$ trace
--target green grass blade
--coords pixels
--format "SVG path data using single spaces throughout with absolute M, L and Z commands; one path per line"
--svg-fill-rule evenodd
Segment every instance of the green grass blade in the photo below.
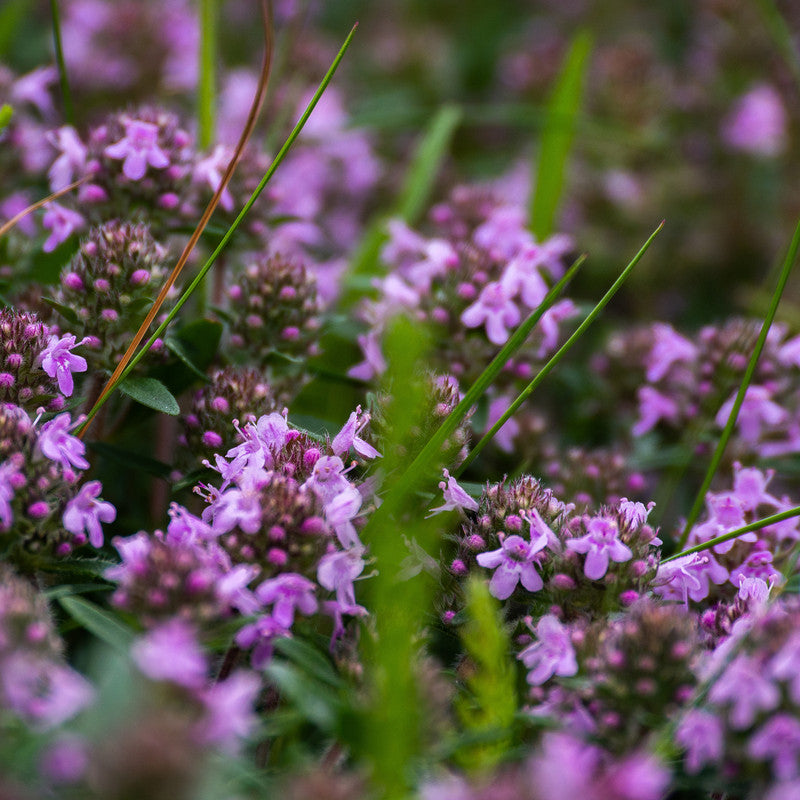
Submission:
M 7 104 L 3 104 L 0 108 L 0 135 L 9 124 L 13 116 L 13 108 Z
M 682 557 L 706 550 L 743 535 L 800 515 L 800 505 L 754 522 L 708 540 L 692 547 L 688 548 L 661 561 L 662 564 L 670 562 Z
M 0 60 L 7 61 L 9 57 L 11 48 L 15 38 L 18 34 L 18 30 L 34 0 L 5 0 L 0 11 Z
M 408 468 L 394 489 L 405 496 L 419 485 L 428 468 L 447 440 L 456 429 L 464 417 L 486 392 L 513 354 L 520 348 L 546 311 L 551 307 L 586 260 L 585 254 L 577 259 L 562 278 L 548 293 L 540 305 L 518 328 L 465 394 L 463 398 L 445 419 Z
M 75 123 L 74 108 L 64 59 L 60 23 L 60 16 L 58 4 L 58 0 L 51 0 L 51 9 L 54 47 L 58 71 L 64 112 L 66 123 L 74 127 Z
M 761 14 L 766 27 L 773 39 L 779 52 L 783 55 L 784 60 L 791 71 L 799 87 L 800 85 L 800 53 L 794 39 L 794 34 L 774 0 L 756 0 L 756 4 Z
M 388 216 L 400 218 L 409 225 L 413 225 L 421 215 L 429 199 L 443 160 L 448 152 L 452 138 L 461 121 L 462 115 L 460 109 L 454 106 L 444 106 L 436 114 L 416 147 L 407 175 L 393 210 Z M 340 302 L 342 306 L 350 305 L 362 294 L 356 290 L 359 280 L 374 273 L 381 249 L 388 238 L 386 227 L 387 218 L 381 215 L 367 230 L 351 262 L 344 296 Z
M 649 247 L 654 239 L 666 224 L 662 221 L 603 297 L 582 322 L 576 330 L 543 367 L 530 383 L 517 397 L 493 426 L 482 438 L 472 450 L 467 458 L 458 470 L 458 476 L 474 461 L 482 450 L 522 404 L 561 360 L 585 331 L 595 320 L 622 285 Z
M 719 466 L 726 447 L 734 428 L 743 402 L 765 342 L 790 273 L 796 259 L 800 241 L 800 222 L 799 220 L 782 266 L 780 275 L 758 338 L 743 377 L 728 419 L 713 455 L 704 479 L 695 499 L 679 541 L 679 547 L 683 547 L 688 539 L 689 533 L 699 517 L 708 490 Z
M 352 746 L 359 758 L 372 765 L 371 779 L 383 800 L 398 800 L 410 797 L 410 767 L 421 754 L 421 702 L 417 670 L 420 636 L 429 613 L 434 583 L 425 572 L 403 581 L 400 566 L 409 553 L 404 537 L 428 552 L 435 551 L 440 523 L 435 519 L 422 519 L 424 507 L 419 504 L 392 504 L 387 514 L 385 499 L 379 516 L 373 515 L 363 534 L 379 574 L 364 584 L 366 606 L 370 609 L 375 631 L 373 636 L 362 637 L 364 671 L 369 703 L 361 715 Z M 387 333 L 385 351 L 389 368 L 385 377 L 384 387 L 391 397 L 386 417 L 390 422 L 384 441 L 382 466 L 388 486 L 409 461 L 407 450 L 424 413 L 427 385 L 419 365 L 424 359 L 430 343 L 427 330 L 400 316 L 392 322 Z M 397 497 L 389 490 L 386 497 Z
M 218 22 L 218 11 L 217 0 L 199 0 L 200 32 L 199 77 L 197 102 L 198 122 L 198 144 L 201 149 L 206 149 L 213 143 L 215 135 L 216 97 L 217 28 Z
M 152 345 L 163 333 L 206 276 L 261 193 L 283 160 L 302 130 L 315 107 L 331 80 L 350 44 L 357 28 L 357 23 L 351 30 L 342 46 L 308 105 L 252 194 L 201 269 L 186 289 L 164 320 L 132 359 L 114 386 L 110 387 L 105 397 L 95 404 L 78 430 L 83 431 L 98 412 L 113 390 L 135 367 L 148 351 Z
M 536 165 L 530 211 L 530 227 L 537 239 L 543 240 L 552 233 L 561 196 L 564 188 L 566 167 L 576 128 L 576 119 L 581 103 L 585 76 L 593 41 L 587 31 L 577 33 L 572 42 L 548 106 L 547 120 L 543 131 Z

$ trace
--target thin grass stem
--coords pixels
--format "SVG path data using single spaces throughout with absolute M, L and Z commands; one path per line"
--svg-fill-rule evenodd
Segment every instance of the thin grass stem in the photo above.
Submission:
M 462 474 L 494 436 L 541 383 L 544 379 L 563 358 L 569 350 L 595 320 L 622 285 L 649 247 L 654 239 L 666 224 L 662 221 L 603 297 L 582 322 L 576 330 L 511 404 L 497 421 L 472 450 L 467 458 L 458 469 L 457 475 Z
M 731 436 L 765 342 L 790 273 L 795 261 L 800 243 L 800 220 L 796 227 L 791 243 L 784 260 L 780 275 L 758 338 L 748 363 L 728 419 L 713 455 L 705 476 L 686 521 L 678 546 L 683 547 L 688 539 L 689 533 L 699 517 L 708 490 L 721 462 L 727 444 Z
M 68 125 L 75 126 L 75 115 L 73 102 L 67 74 L 63 51 L 60 22 L 60 14 L 58 4 L 58 0 L 50 0 L 52 20 L 53 37 L 55 53 L 57 65 L 65 119 Z
M 197 103 L 198 107 L 198 143 L 201 149 L 206 149 L 213 143 L 215 136 L 216 108 L 216 77 L 218 9 L 217 0 L 199 0 L 200 30 L 199 78 Z
M 195 290 L 201 283 L 222 252 L 245 217 L 283 160 L 302 130 L 320 98 L 327 87 L 349 46 L 357 28 L 358 22 L 353 27 L 306 109 L 249 199 L 230 226 L 213 252 L 166 317 L 135 356 L 132 357 L 113 382 L 109 381 L 104 394 L 100 397 L 75 435 L 81 436 L 85 434 L 86 429 L 117 383 L 126 377 L 145 355 L 156 339 L 160 337 Z
M 707 550 L 717 545 L 731 540 L 743 535 L 800 515 L 800 505 L 759 520 L 703 542 L 662 560 L 661 564 L 670 562 L 682 557 Z

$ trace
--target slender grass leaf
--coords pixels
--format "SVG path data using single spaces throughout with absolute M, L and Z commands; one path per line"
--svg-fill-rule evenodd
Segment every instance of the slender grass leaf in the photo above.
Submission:
M 795 41 L 794 33 L 781 12 L 774 0 L 756 0 L 755 4 L 761 13 L 764 22 L 778 50 L 782 55 L 791 72 L 800 88 L 800 52 Z
M 553 304 L 585 261 L 585 256 L 581 256 L 573 264 L 562 278 L 548 293 L 540 305 L 515 331 L 488 366 L 482 372 L 457 405 L 445 419 L 408 468 L 392 490 L 400 497 L 407 496 L 423 483 L 423 478 L 432 462 L 441 451 L 444 444 L 456 429 L 465 416 L 482 397 L 513 355 L 523 344 L 543 315 Z
M 83 595 L 92 592 L 100 592 L 111 591 L 113 587 L 111 584 L 105 585 L 94 583 L 84 583 L 80 584 L 67 584 L 53 587 L 44 591 L 43 594 L 48 601 L 58 600 L 65 597 Z
M 800 244 L 800 220 L 798 222 L 785 257 L 777 284 L 773 293 L 769 307 L 734 401 L 730 414 L 713 455 L 704 479 L 696 496 L 679 541 L 679 547 L 684 547 L 691 529 L 698 519 L 705 501 L 705 496 L 718 469 L 728 442 L 732 434 L 748 388 L 752 379 L 790 273 L 795 262 Z
M 326 89 L 349 46 L 357 28 L 357 23 L 351 30 L 311 100 L 287 139 L 273 160 L 267 171 L 236 218 L 231 224 L 215 249 L 169 313 L 147 341 L 120 372 L 116 380 L 110 380 L 100 397 L 89 412 L 86 419 L 77 432 L 79 436 L 83 435 L 87 428 L 119 381 L 126 378 L 148 351 L 155 341 L 161 336 L 183 306 L 202 282 L 268 183 L 302 130 L 320 98 Z
M 492 427 L 476 445 L 457 471 L 458 476 L 471 464 L 482 450 L 522 404 L 561 360 L 585 331 L 595 320 L 622 285 L 649 247 L 654 239 L 664 226 L 663 221 L 651 235 L 636 255 L 623 271 L 604 296 L 586 317 L 576 330 L 511 404 Z
M 310 675 L 334 687 L 342 686 L 343 682 L 340 676 L 336 673 L 330 660 L 316 648 L 302 639 L 283 637 L 275 639 L 274 646 L 275 651 L 289 660 Z
M 705 541 L 662 560 L 662 563 L 667 563 L 679 558 L 695 553 L 704 551 L 750 532 L 755 531 L 794 517 L 800 516 L 800 505 L 754 522 Z
M 575 132 L 576 120 L 581 103 L 585 75 L 593 40 L 587 31 L 577 33 L 572 42 L 548 106 L 548 114 L 539 149 L 535 172 L 535 179 L 530 211 L 530 227 L 537 239 L 542 240 L 551 235 L 564 186 L 566 167 Z
M 132 629 L 111 612 L 81 597 L 68 596 L 58 598 L 58 602 L 74 620 L 97 637 L 118 651 L 127 652 L 136 634 Z
M 53 39 L 57 65 L 65 119 L 68 125 L 75 126 L 75 116 L 74 109 L 63 52 L 58 0 L 51 0 L 51 8 Z
M 201 149 L 207 148 L 214 142 L 216 105 L 216 74 L 218 13 L 217 0 L 199 0 L 200 34 L 199 72 L 197 104 L 198 116 L 198 144 Z
M 3 104 L 0 108 L 0 135 L 9 124 L 13 116 L 13 108 L 7 104 Z
M 162 383 L 154 378 L 135 376 L 129 376 L 120 381 L 119 388 L 121 392 L 137 402 L 150 408 L 175 417 L 181 412 L 176 399 Z

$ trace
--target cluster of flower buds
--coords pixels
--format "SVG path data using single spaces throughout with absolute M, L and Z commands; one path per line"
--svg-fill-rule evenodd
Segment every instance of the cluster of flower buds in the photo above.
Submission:
M 768 606 L 765 585 L 763 596 L 750 613 L 735 623 L 730 634 L 697 667 L 700 678 L 712 680 L 711 686 L 701 703 L 682 714 L 674 739 L 684 753 L 684 770 L 692 776 L 703 771 L 713 774 L 715 786 L 728 786 L 731 791 L 745 779 L 757 788 L 752 797 L 789 798 L 800 792 L 800 685 L 797 678 L 800 673 L 800 608 L 796 597 L 782 597 Z
M 601 507 L 599 511 L 577 514 L 572 504 L 566 505 L 534 478 L 524 476 L 508 485 L 497 484 L 486 489 L 475 512 L 463 526 L 457 541 L 458 552 L 448 571 L 460 579 L 475 571 L 491 570 L 490 591 L 498 600 L 509 601 L 507 612 L 517 618 L 529 613 L 557 612 L 561 618 L 569 620 L 579 616 L 592 618 L 613 608 L 625 608 L 640 598 L 657 573 L 659 540 L 654 529 L 646 522 L 651 506 L 621 498 L 616 505 Z
M 262 258 L 246 267 L 242 273 L 228 289 L 230 303 L 231 327 L 230 344 L 236 351 L 245 350 L 254 362 L 262 367 L 274 362 L 276 353 L 294 358 L 316 354 L 318 347 L 317 342 L 320 325 L 319 306 L 314 279 L 300 262 L 277 255 Z
M 715 425 L 719 429 L 727 423 L 739 387 L 761 327 L 761 321 L 734 319 L 717 326 L 705 326 L 691 340 L 664 323 L 657 323 L 633 336 L 613 338 L 608 350 L 606 368 L 613 383 L 630 388 L 633 379 L 637 385 L 638 419 L 632 428 L 632 434 L 639 436 L 655 428 L 679 431 L 691 426 Z M 798 404 L 800 371 L 800 337 L 788 338 L 788 329 L 782 325 L 772 325 L 737 419 L 733 455 L 741 458 L 749 456 L 773 457 L 795 452 L 800 441 L 800 408 Z M 627 373 L 627 379 L 616 380 L 623 371 Z
M 4 565 L 0 569 L 0 705 L 27 722 L 39 728 L 49 728 L 57 726 L 84 708 L 92 700 L 93 692 L 87 681 L 64 663 L 62 657 L 62 644 L 51 619 L 43 596 L 35 590 L 31 584 Z
M 98 368 L 112 370 L 140 323 L 145 311 L 160 288 L 165 276 L 165 250 L 153 240 L 146 225 L 111 221 L 91 230 L 70 263 L 61 273 L 60 286 L 54 298 L 61 306 L 64 313 L 74 313 L 73 328 L 81 330 L 89 359 Z
M 95 480 L 79 485 L 81 471 L 89 467 L 85 454 L 85 445 L 70 433 L 72 423 L 69 413 L 63 413 L 40 426 L 33 423 L 25 411 L 17 406 L 0 406 L 0 536 L 7 544 L 8 558 L 23 562 L 28 554 L 46 552 L 62 556 L 69 554 L 74 548 L 90 542 L 95 548 L 103 545 L 103 534 L 101 524 L 113 521 L 117 513 L 112 505 L 99 499 L 101 484 Z
M 349 480 L 344 461 L 352 451 L 367 460 L 380 455 L 361 435 L 370 419 L 358 408 L 332 441 L 320 441 L 289 427 L 285 415 L 274 412 L 236 427 L 240 441 L 223 456 L 217 453 L 213 467 L 223 479 L 219 487 L 201 485 L 198 490 L 208 503 L 200 518 L 174 504 L 166 534 L 141 535 L 113 541 L 124 561 L 107 574 L 120 585 L 113 602 L 126 609 L 136 608 L 143 619 L 155 622 L 168 618 L 202 625 L 235 612 L 255 619 L 240 629 L 235 641 L 241 648 L 252 651 L 253 666 L 262 667 L 271 656 L 273 639 L 290 635 L 296 615 L 313 616 L 320 610 L 333 619 L 333 642 L 345 634 L 343 616 L 363 616 L 367 611 L 356 603 L 354 582 L 365 569 L 364 548 L 356 531 L 369 493 L 366 485 Z M 322 589 L 333 596 L 319 602 L 318 593 Z
M 486 193 L 462 188 L 455 191 L 449 203 L 434 207 L 430 214 L 432 236 L 423 236 L 399 221 L 389 223 L 390 238 L 382 257 L 389 269 L 388 275 L 376 283 L 378 298 L 364 302 L 359 313 L 371 330 L 359 339 L 365 360 L 351 369 L 350 375 L 369 381 L 385 369 L 381 346 L 382 331 L 389 317 L 401 312 L 431 327 L 435 344 L 431 359 L 435 369 L 452 376 L 466 389 L 528 314 L 540 306 L 552 282 L 564 273 L 562 258 L 572 246 L 566 237 L 556 237 L 538 244 L 526 226 L 524 209 L 496 201 Z M 554 350 L 559 340 L 559 324 L 576 313 L 573 302 L 561 299 L 546 311 L 525 347 L 507 363 L 495 386 L 495 397 L 527 383 L 535 374 L 535 365 Z
M 192 463 L 212 458 L 214 453 L 227 451 L 235 445 L 237 433 L 234 424 L 235 419 L 241 424 L 254 423 L 258 417 L 274 412 L 286 398 L 279 385 L 277 398 L 274 384 L 270 383 L 262 371 L 255 368 L 230 366 L 211 372 L 209 383 L 196 392 L 188 412 L 182 416 L 183 433 L 179 441 L 190 452 Z
M 0 347 L 0 403 L 19 405 L 31 413 L 43 405 L 54 412 L 63 408 L 64 399 L 55 380 L 56 373 L 49 374 L 42 369 L 44 358 L 53 354 L 53 348 L 49 346 L 51 338 L 48 327 L 33 314 L 4 307 L 0 312 L 0 332 L 2 336 Z

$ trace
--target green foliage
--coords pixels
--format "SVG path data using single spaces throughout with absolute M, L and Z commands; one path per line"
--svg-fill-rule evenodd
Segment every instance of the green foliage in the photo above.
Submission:
M 577 34 L 572 42 L 561 72 L 548 105 L 546 125 L 543 132 L 536 165 L 534 189 L 532 194 L 530 213 L 530 227 L 537 239 L 542 240 L 549 237 L 552 233 L 561 196 L 564 188 L 566 167 L 575 132 L 576 120 L 581 103 L 585 76 L 592 45 L 592 39 L 588 32 L 584 31 Z
M 197 103 L 198 121 L 198 144 L 201 149 L 207 149 L 213 142 L 215 133 L 217 38 L 218 16 L 217 0 L 199 0 L 200 32 L 199 74 Z
M 11 120 L 13 116 L 13 108 L 8 104 L 3 104 L 0 108 L 0 134 L 7 127 Z
M 114 613 L 78 596 L 58 596 L 58 602 L 62 607 L 73 619 L 99 639 L 117 651 L 123 653 L 127 653 L 135 635 L 133 630 Z
M 466 613 L 468 620 L 460 632 L 468 662 L 465 689 L 456 701 L 456 710 L 465 732 L 475 736 L 475 744 L 463 746 L 457 753 L 458 762 L 467 770 L 477 772 L 488 771 L 502 760 L 511 743 L 511 730 L 515 717 L 517 705 L 516 688 L 516 672 L 509 656 L 511 647 L 498 602 L 492 597 L 484 580 L 473 577 L 467 585 Z
M 170 391 L 158 380 L 154 378 L 137 376 L 129 376 L 120 382 L 119 387 L 121 392 L 142 405 L 172 416 L 177 416 L 180 411 L 177 401 Z

